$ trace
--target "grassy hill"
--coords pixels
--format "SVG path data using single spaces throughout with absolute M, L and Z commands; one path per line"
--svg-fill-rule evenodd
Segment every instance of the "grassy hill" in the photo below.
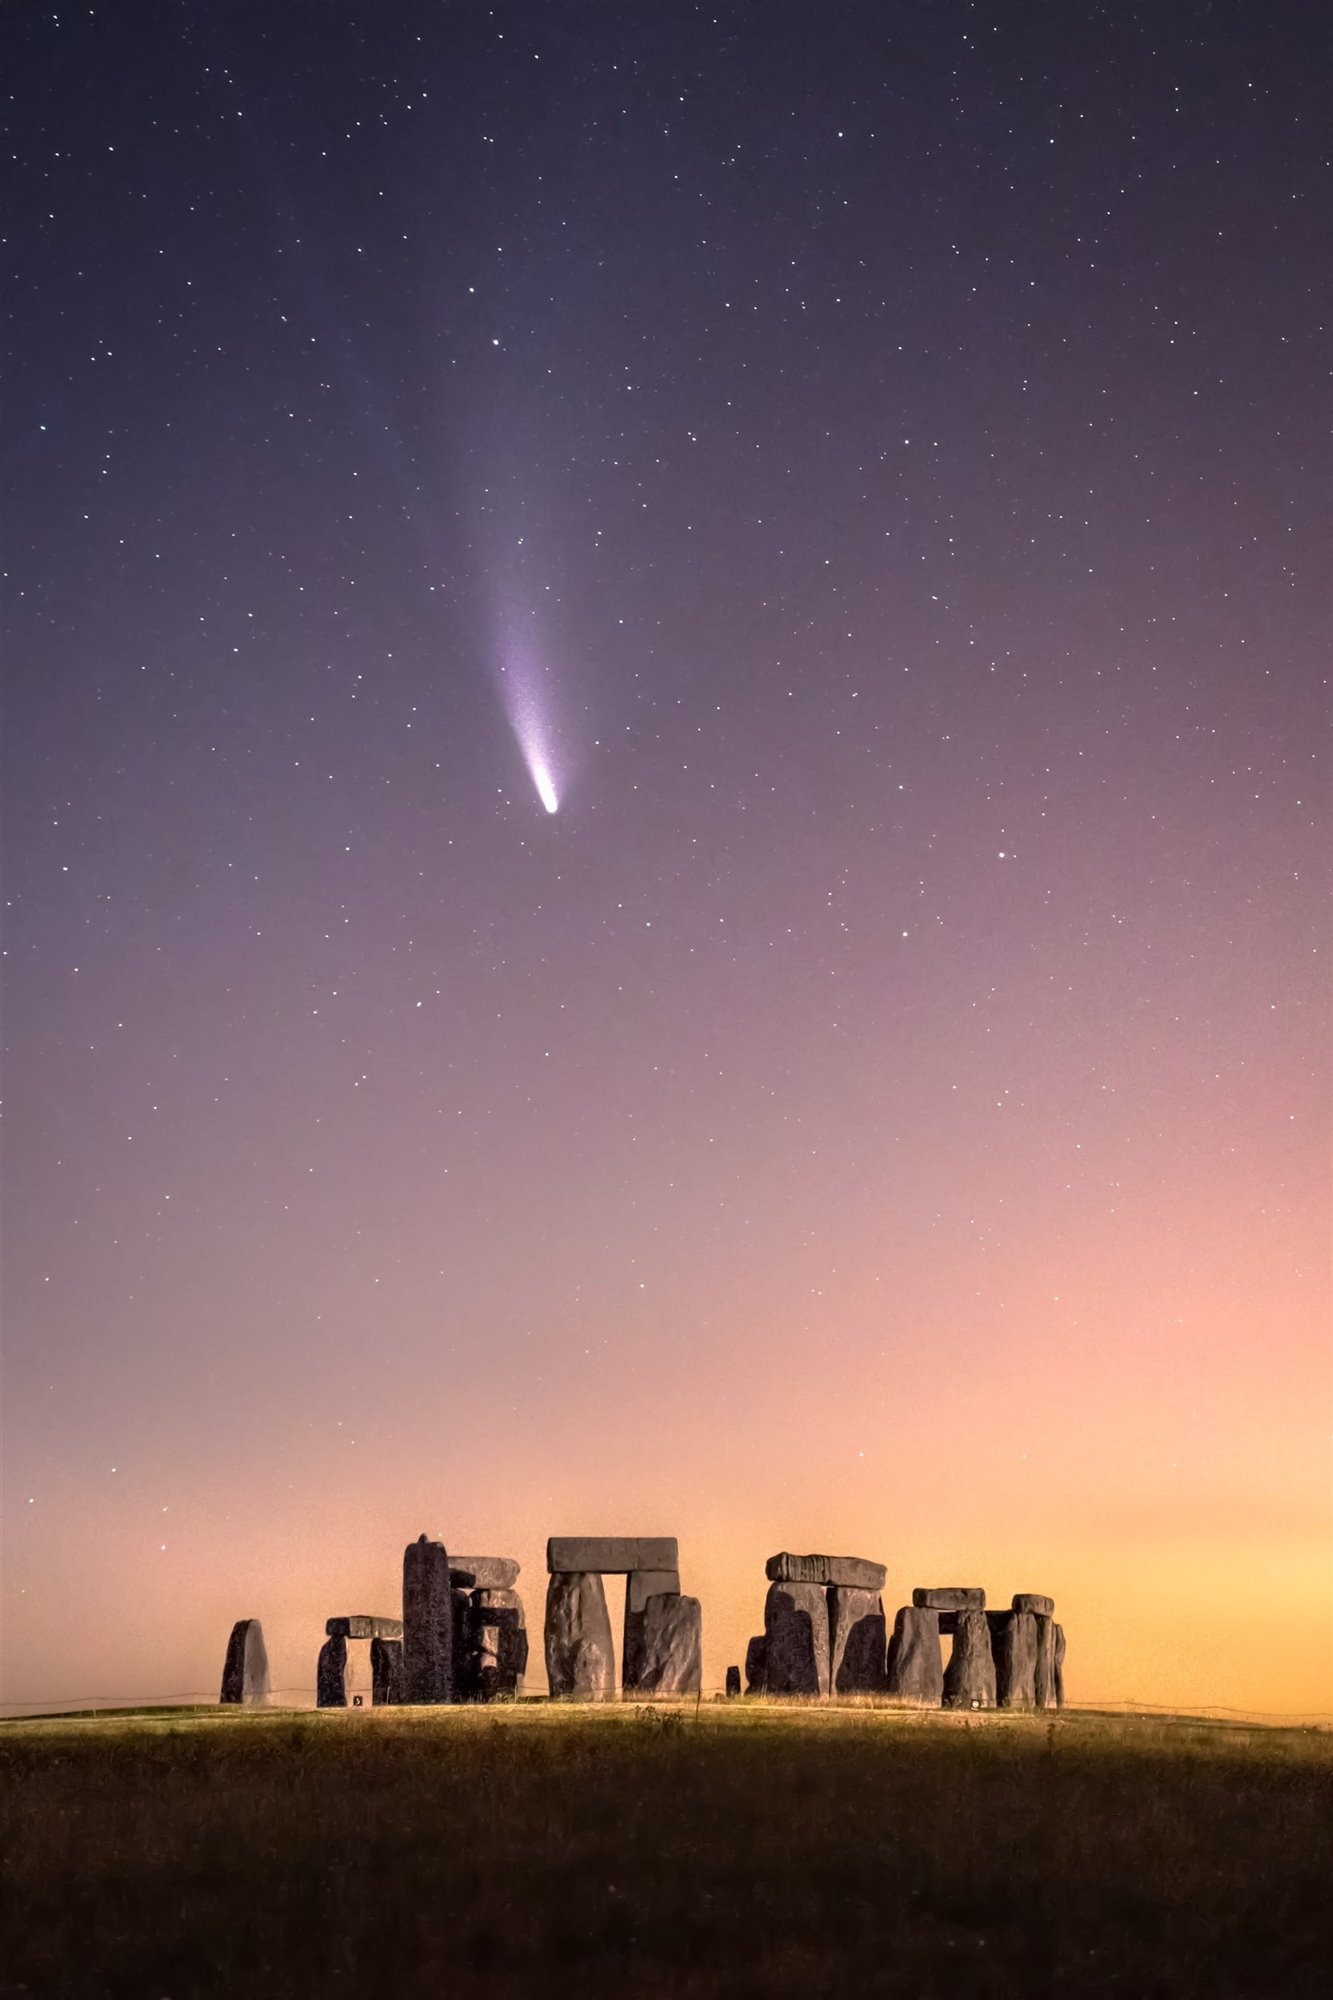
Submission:
M 1329 1961 L 1333 1740 L 1323 1733 L 1087 1716 L 964 1716 L 754 1702 L 590 1709 L 534 1701 L 511 1708 L 320 1713 L 209 1711 L 0 1724 L 0 1995 L 195 2000 L 195 1996 L 394 1996 L 657 1996 L 1014 1995 L 1314 1995 Z

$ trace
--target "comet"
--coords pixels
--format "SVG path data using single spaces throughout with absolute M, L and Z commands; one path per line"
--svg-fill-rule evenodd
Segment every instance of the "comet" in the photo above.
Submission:
M 531 638 L 511 630 L 506 636 L 503 659 L 500 666 L 500 686 L 504 707 L 531 780 L 546 814 L 554 815 L 560 805 L 550 719 L 549 676 L 544 664 L 537 656 Z

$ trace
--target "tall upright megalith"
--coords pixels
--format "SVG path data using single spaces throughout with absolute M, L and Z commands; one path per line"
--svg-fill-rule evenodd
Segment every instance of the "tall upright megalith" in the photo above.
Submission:
M 260 1620 L 243 1618 L 234 1625 L 226 1653 L 219 1699 L 221 1703 L 262 1706 L 268 1702 L 270 1693 L 268 1660 Z
M 943 1686 L 943 1706 L 954 1709 L 987 1710 L 996 1707 L 996 1678 L 989 1623 L 984 1609 L 968 1608 L 953 1612 L 952 1652 L 944 1671 Z
M 645 1611 L 649 1598 L 656 1595 L 680 1595 L 680 1575 L 677 1569 L 661 1570 L 632 1569 L 627 1573 L 621 1668 L 622 1687 L 628 1692 L 638 1686 L 645 1659 Z
M 615 1691 L 615 1667 L 610 1621 L 601 1575 L 595 1571 L 552 1572 L 549 1576 L 545 1620 L 545 1655 L 550 1695 L 592 1700 L 613 1698 Z
M 940 1612 L 932 1606 L 914 1605 L 898 1609 L 887 1655 L 888 1693 L 897 1700 L 923 1706 L 940 1707 L 943 1695 L 943 1669 L 940 1639 Z
M 765 1687 L 768 1694 L 813 1697 L 829 1693 L 829 1622 L 826 1583 L 779 1580 L 770 1582 L 765 1604 Z
M 403 1582 L 403 1700 L 408 1703 L 447 1703 L 453 1698 L 453 1611 L 449 1560 L 443 1543 L 422 1535 L 404 1551 Z

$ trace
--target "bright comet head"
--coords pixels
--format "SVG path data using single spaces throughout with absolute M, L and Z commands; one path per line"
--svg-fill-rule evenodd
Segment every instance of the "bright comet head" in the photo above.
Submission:
M 540 799 L 548 814 L 555 814 L 558 807 L 558 799 L 550 773 L 539 758 L 534 757 L 529 759 L 529 768 Z

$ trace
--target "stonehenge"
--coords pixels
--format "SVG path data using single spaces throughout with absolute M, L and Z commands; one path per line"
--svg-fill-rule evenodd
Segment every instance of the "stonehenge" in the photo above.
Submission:
M 753 1663 L 752 1690 L 787 1696 L 881 1693 L 885 1686 L 885 1620 L 881 1593 L 886 1573 L 883 1565 L 862 1558 L 780 1552 L 765 1564 L 769 1584 L 761 1655 L 754 1640 L 747 1658 L 747 1674 Z
M 701 1611 L 699 1600 L 681 1593 L 677 1541 L 672 1537 L 554 1536 L 547 1543 L 548 1587 L 544 1638 L 548 1681 L 552 1696 L 586 1700 L 607 1700 L 615 1695 L 615 1663 L 603 1575 L 625 1574 L 626 1588 L 621 1657 L 621 1690 L 654 1697 L 702 1692 Z
M 1064 1705 L 1065 1635 L 1054 1619 L 1054 1599 L 1037 1593 L 1016 1593 L 1008 1611 L 988 1611 L 982 1586 L 917 1586 L 895 1616 L 888 1642 L 882 1596 L 885 1568 L 864 1558 L 780 1553 L 768 1558 L 764 1632 L 750 1639 L 745 1658 L 745 1694 L 814 1698 L 847 1695 L 883 1695 L 904 1705 L 961 1710 L 1045 1710 Z M 951 1641 L 947 1662 L 941 1645 Z
M 767 1559 L 763 1630 L 747 1643 L 743 1667 L 727 1667 L 724 1694 L 804 1699 L 871 1697 L 918 1708 L 1039 1713 L 1064 1707 L 1066 1638 L 1049 1594 L 1017 1591 L 1006 1610 L 988 1609 L 981 1585 L 915 1586 L 888 1626 L 884 1603 L 885 1565 L 864 1557 L 782 1551 Z M 403 1550 L 402 1616 L 348 1612 L 327 1617 L 316 1669 L 315 1705 L 323 1709 L 516 1700 L 523 1697 L 530 1647 L 515 1558 L 448 1554 L 443 1540 L 423 1533 Z M 548 1540 L 544 1652 L 550 1696 L 586 1701 L 703 1695 L 701 1604 L 681 1590 L 678 1544 L 673 1537 L 553 1536 Z M 222 1704 L 261 1706 L 271 1700 L 267 1656 L 259 1620 L 240 1619 L 229 1634 L 219 1699 Z M 604 1579 L 608 1573 L 626 1578 L 619 1681 Z

